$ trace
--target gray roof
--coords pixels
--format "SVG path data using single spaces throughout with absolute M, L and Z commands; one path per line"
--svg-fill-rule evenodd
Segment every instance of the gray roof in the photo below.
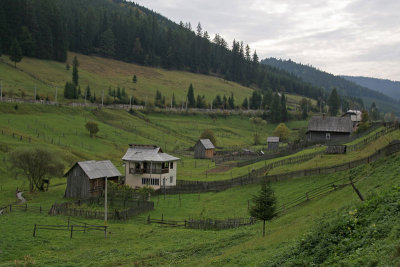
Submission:
M 279 144 L 279 137 L 271 136 L 267 138 L 267 142 L 270 143 L 274 143 L 278 142 Z
M 212 142 L 208 139 L 200 139 L 199 142 L 203 145 L 205 149 L 213 149 L 215 148 Z
M 93 160 L 89 161 L 86 161 L 78 162 L 64 175 L 67 176 L 70 171 L 78 164 L 89 178 L 92 179 L 102 178 L 109 177 L 114 177 L 121 176 L 121 174 L 112 163 L 110 160 L 98 161 Z
M 351 133 L 353 130 L 353 125 L 351 119 L 348 117 L 340 117 L 320 116 L 313 116 L 310 120 L 308 124 L 308 131 L 332 132 L 336 132 Z
M 145 161 L 150 162 L 165 162 L 176 161 L 180 159 L 178 158 L 170 155 L 166 153 L 163 153 L 160 147 L 155 146 L 141 145 L 130 145 L 126 153 L 123 157 L 122 160 L 129 161 L 141 162 Z

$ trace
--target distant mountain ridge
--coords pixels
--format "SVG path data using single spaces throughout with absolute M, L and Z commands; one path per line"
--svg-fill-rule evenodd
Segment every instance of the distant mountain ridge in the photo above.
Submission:
M 375 102 L 380 110 L 386 112 L 394 112 L 400 115 L 400 102 L 382 93 L 357 84 L 342 77 L 331 74 L 320 70 L 312 66 L 298 63 L 291 60 L 285 60 L 273 58 L 268 58 L 261 61 L 261 63 L 272 66 L 279 69 L 284 70 L 315 86 L 323 88 L 329 92 L 333 88 L 337 88 L 340 95 L 345 96 L 360 98 L 362 99 L 366 107 L 370 106 L 372 102 Z
M 381 79 L 369 77 L 357 76 L 351 76 L 341 75 L 341 77 L 345 79 L 353 82 L 359 85 L 382 93 L 395 99 L 396 100 L 400 100 L 400 82 L 398 81 L 393 81 L 386 79 Z

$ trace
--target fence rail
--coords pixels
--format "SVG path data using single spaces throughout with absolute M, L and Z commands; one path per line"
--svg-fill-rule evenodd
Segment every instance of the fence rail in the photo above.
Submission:
M 291 179 L 297 177 L 316 175 L 323 174 L 328 174 L 346 170 L 357 167 L 361 165 L 375 161 L 382 157 L 400 151 L 400 141 L 397 140 L 378 150 L 371 155 L 357 160 L 331 166 L 318 168 L 307 169 L 285 173 L 272 175 L 268 175 L 267 173 L 270 169 L 290 163 L 290 164 L 303 162 L 309 160 L 317 155 L 325 153 L 324 151 L 312 153 L 267 164 L 261 168 L 251 172 L 246 175 L 227 180 L 217 181 L 211 181 L 207 182 L 203 181 L 191 181 L 177 180 L 177 186 L 175 187 L 157 190 L 158 194 L 164 193 L 169 194 L 188 193 L 211 192 L 226 190 L 233 187 L 246 185 L 260 182 L 261 178 L 265 176 L 271 181 L 278 181 Z
M 61 231 L 68 231 L 70 234 L 70 238 L 74 237 L 73 236 L 73 232 L 83 232 L 85 233 L 91 231 L 100 231 L 104 232 L 105 239 L 107 236 L 107 232 L 108 226 L 104 225 L 105 226 L 86 224 L 88 223 L 76 223 L 70 224 L 70 218 L 68 218 L 68 224 L 66 225 L 50 225 L 34 224 L 33 235 L 33 237 L 36 237 L 38 230 L 42 230 Z

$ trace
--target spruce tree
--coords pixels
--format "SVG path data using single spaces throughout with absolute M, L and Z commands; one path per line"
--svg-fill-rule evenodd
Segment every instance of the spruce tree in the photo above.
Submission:
M 188 107 L 193 108 L 196 106 L 195 96 L 194 95 L 194 91 L 192 83 L 191 83 L 188 89 L 187 98 L 188 103 Z
M 286 98 L 284 94 L 285 93 L 282 93 L 281 100 L 281 120 L 279 121 L 284 122 L 286 122 L 288 119 L 288 114 L 286 104 Z
M 263 237 L 265 237 L 265 221 L 270 220 L 276 216 L 276 198 L 272 189 L 269 182 L 264 178 L 261 183 L 261 188 L 258 195 L 253 196 L 252 203 L 253 201 L 253 205 L 250 210 L 250 215 L 253 217 L 263 221 Z
M 20 62 L 22 59 L 22 51 L 18 41 L 15 39 L 14 39 L 11 46 L 10 51 L 10 60 L 14 62 L 14 66 L 16 69 L 16 63 Z
M 79 62 L 76 56 L 75 56 L 73 60 L 73 65 L 72 80 L 75 86 L 77 86 L 79 83 L 79 77 L 78 72 Z
M 272 122 L 276 123 L 281 121 L 281 102 L 278 94 L 277 93 L 273 96 L 270 109 L 271 118 Z
M 135 75 L 134 74 L 132 79 L 133 83 L 137 83 L 137 76 Z
M 336 88 L 333 88 L 333 89 L 328 99 L 329 110 L 329 114 L 332 116 L 336 116 L 339 110 L 340 105 L 340 101 Z

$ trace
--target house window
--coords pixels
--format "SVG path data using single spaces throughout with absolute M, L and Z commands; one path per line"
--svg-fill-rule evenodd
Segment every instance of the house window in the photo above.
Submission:
M 173 181 L 173 176 L 170 176 L 170 182 L 172 185 Z
M 140 169 L 140 163 L 136 163 L 135 166 L 136 169 Z
M 170 169 L 173 169 L 173 162 L 170 162 Z
M 159 185 L 159 179 L 153 178 L 142 178 L 142 185 Z
M 326 133 L 326 140 L 330 140 L 331 138 L 330 133 Z

